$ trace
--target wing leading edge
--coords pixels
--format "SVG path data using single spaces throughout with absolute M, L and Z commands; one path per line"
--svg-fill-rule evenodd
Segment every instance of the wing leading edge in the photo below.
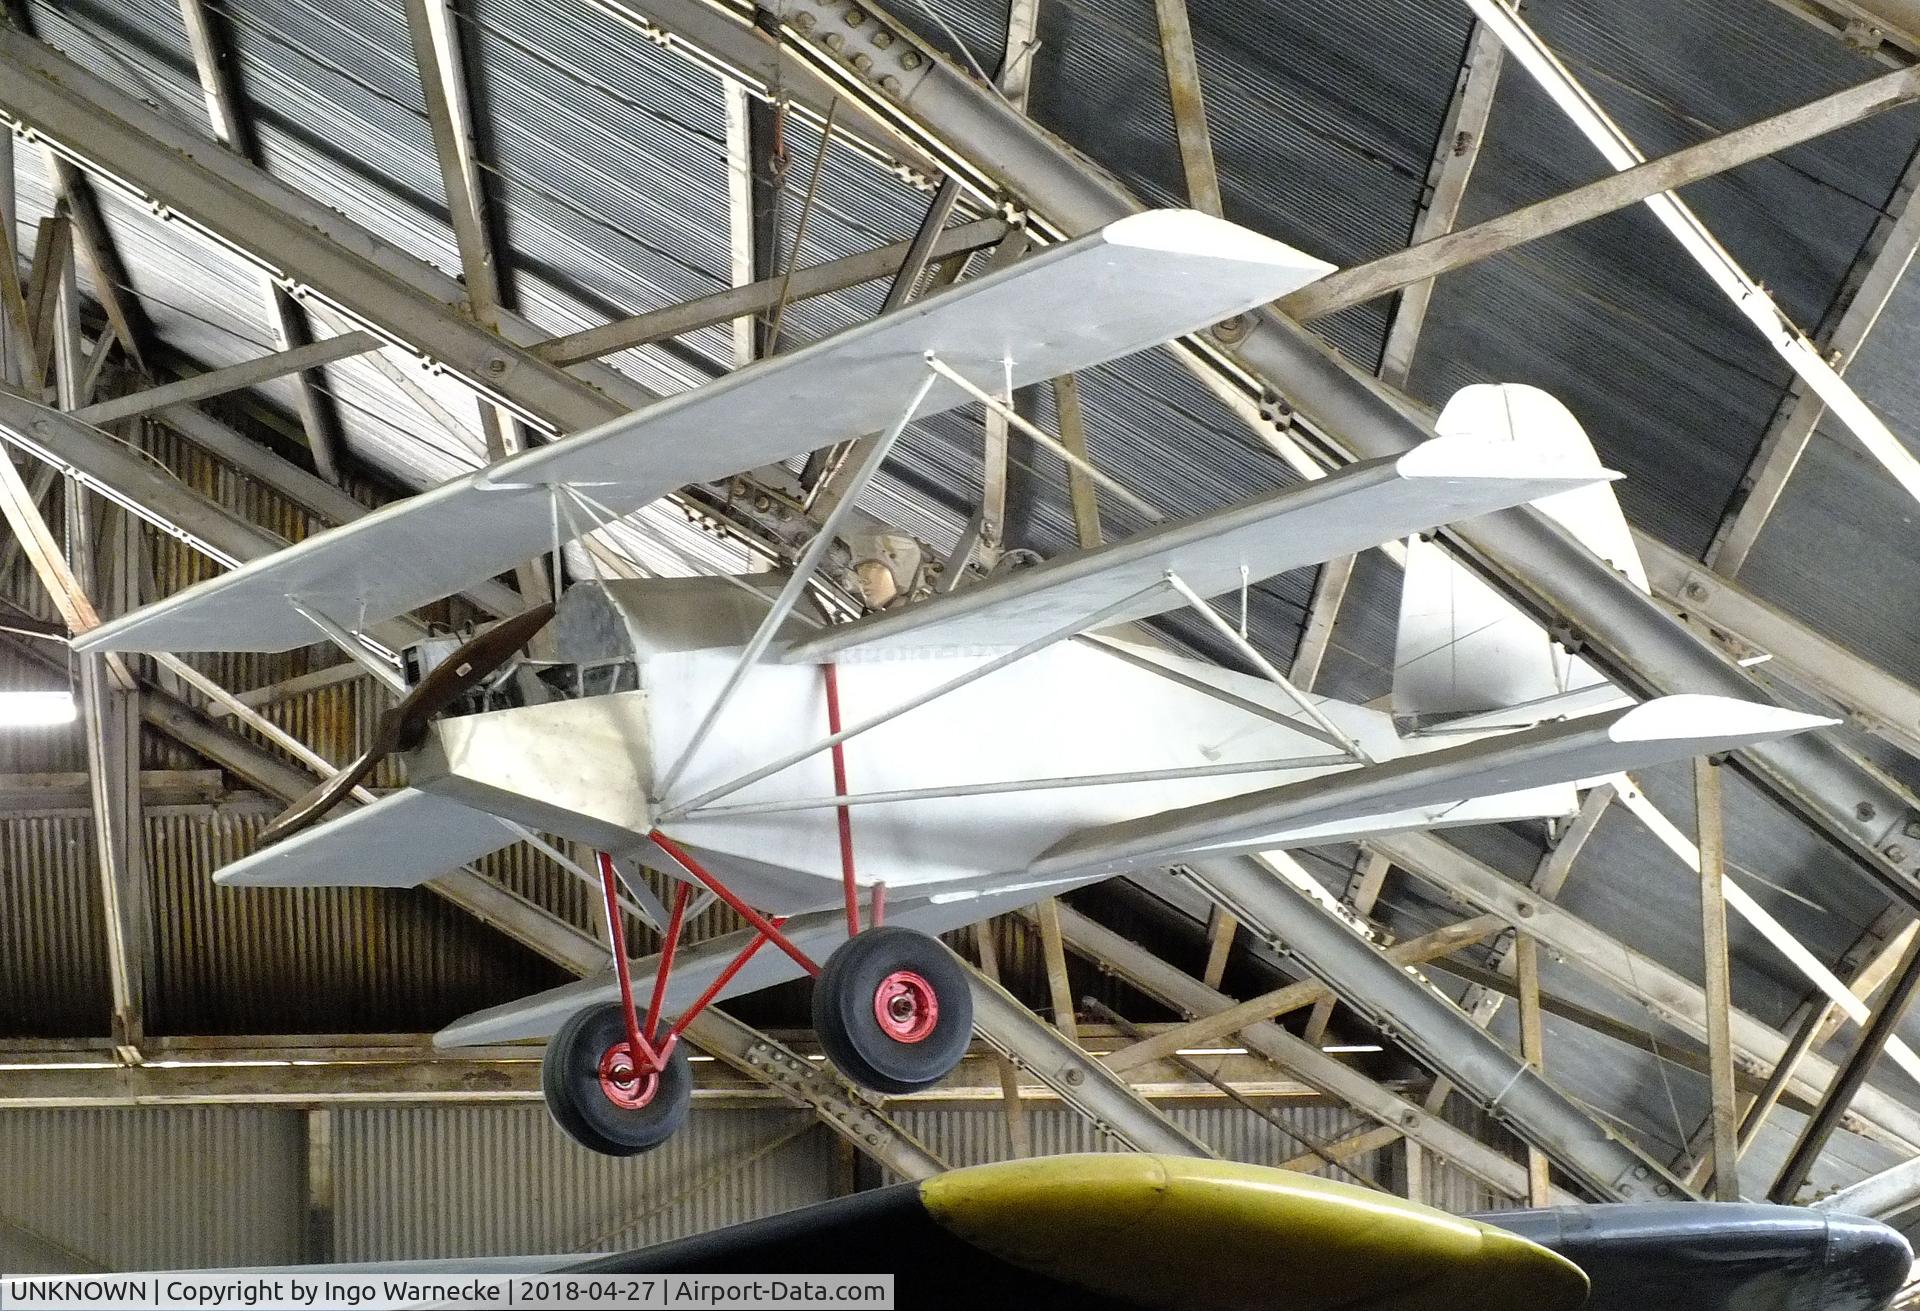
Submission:
M 1194 211 L 1164 210 L 1135 215 L 807 347 L 509 459 L 325 533 L 92 630 L 75 644 L 82 650 L 283 650 L 315 640 L 315 628 L 289 604 L 290 599 L 349 628 L 362 629 L 511 568 L 552 547 L 556 485 L 576 486 L 614 513 L 627 514 L 682 486 L 765 465 L 888 426 L 926 376 L 929 351 L 963 376 L 998 391 L 1010 368 L 1015 387 L 1093 366 L 1204 328 L 1321 277 L 1331 266 L 1245 229 Z M 951 382 L 938 380 L 918 411 L 924 417 L 971 399 Z M 590 515 L 572 510 L 579 532 L 593 527 Z

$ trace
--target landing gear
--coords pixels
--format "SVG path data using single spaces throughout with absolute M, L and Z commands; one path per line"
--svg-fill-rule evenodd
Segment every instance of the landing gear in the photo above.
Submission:
M 816 979 L 813 1017 L 828 1057 L 852 1080 L 877 1092 L 906 1093 L 935 1084 L 958 1065 L 972 1038 L 972 999 L 964 967 L 935 939 L 904 927 L 882 926 L 885 884 L 872 887 L 871 926 L 862 932 L 848 812 L 840 808 L 841 866 L 849 937 L 821 969 L 782 929 L 786 917 L 763 915 L 708 872 L 691 852 L 657 829 L 648 834 L 652 843 L 748 923 L 755 932 L 669 1027 L 661 1016 L 690 900 L 690 883 L 680 883 L 666 924 L 650 997 L 644 1009 L 637 1003 L 624 935 L 620 879 L 611 854 L 598 854 L 600 882 L 619 1000 L 577 1012 L 551 1039 L 542 1066 L 542 1089 L 552 1118 L 569 1136 L 593 1151 L 627 1157 L 659 1146 L 685 1121 L 693 1083 L 681 1039 L 686 1030 L 764 946 L 771 943 Z M 830 726 L 840 732 L 837 696 L 828 666 Z M 835 745 L 836 792 L 845 794 L 844 768 Z
M 933 1085 L 954 1069 L 965 1054 L 972 1035 L 972 998 L 963 969 L 937 940 L 908 928 L 888 926 L 867 929 L 846 940 L 828 959 L 814 986 L 813 1017 L 818 1039 L 832 1063 L 856 1083 L 879 1092 L 905 1093 Z
M 542 1064 L 542 1090 L 551 1117 L 570 1137 L 591 1150 L 612 1156 L 633 1156 L 659 1146 L 683 1124 L 689 1112 L 693 1082 L 684 1047 L 676 1043 L 657 1072 L 630 1050 L 622 1005 L 609 1003 L 577 1011 L 550 1040 Z

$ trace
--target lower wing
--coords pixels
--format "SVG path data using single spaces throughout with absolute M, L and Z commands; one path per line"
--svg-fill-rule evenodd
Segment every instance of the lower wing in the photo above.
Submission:
M 1735 749 L 1838 721 L 1772 706 L 1713 696 L 1677 694 L 1628 708 L 1480 739 L 1456 746 L 1082 831 L 1057 843 L 1028 867 L 1027 874 L 1043 877 L 1116 874 L 1196 853 L 1278 846 L 1290 831 L 1310 830 L 1335 822 L 1576 781 Z

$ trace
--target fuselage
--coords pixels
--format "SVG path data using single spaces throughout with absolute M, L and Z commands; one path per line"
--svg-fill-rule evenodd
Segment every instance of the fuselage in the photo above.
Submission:
M 1041 851 L 1083 829 L 1358 767 L 1273 682 L 1159 651 L 1100 637 L 1061 642 L 880 723 L 843 744 L 848 795 L 923 793 L 850 806 L 857 881 L 904 897 L 931 896 L 945 901 L 1018 891 L 1027 879 L 1037 896 L 1062 879 L 1031 880 L 1024 871 Z M 749 671 L 662 797 L 655 786 L 684 755 L 738 659 L 740 647 L 656 651 L 637 658 L 637 690 L 445 720 L 411 764 L 414 784 L 580 842 L 638 854 L 656 823 L 758 908 L 789 915 L 838 903 L 842 878 L 832 755 L 825 750 L 723 795 L 711 795 L 830 733 L 823 667 L 766 660 Z M 858 726 L 979 669 L 1001 652 L 930 650 L 835 666 L 842 725 Z M 1572 813 L 1572 787 L 1553 786 L 1272 833 L 1275 848 L 1408 828 Z M 1462 735 L 1402 738 L 1384 711 L 1316 697 L 1319 711 L 1369 755 L 1382 761 L 1458 743 Z M 1148 778 L 1068 786 L 1071 779 L 1133 774 Z

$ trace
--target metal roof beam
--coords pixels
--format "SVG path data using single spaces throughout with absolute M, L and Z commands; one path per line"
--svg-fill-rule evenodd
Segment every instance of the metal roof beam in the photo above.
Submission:
M 1684 202 L 1670 191 L 1647 199 L 1648 208 L 1740 314 L 1752 324 L 1766 342 L 1913 499 L 1920 502 L 1920 457 L 1916 457 L 1857 395 L 1820 351 Z M 1613 169 L 1620 171 L 1646 162 L 1645 156 L 1529 25 L 1503 0 L 1464 0 L 1483 22 L 1494 28 L 1510 52 Z
M 0 817 L 43 817 L 86 813 L 92 804 L 89 780 L 85 773 L 58 772 L 0 774 Z M 148 807 L 216 805 L 229 798 L 217 770 L 141 770 L 140 779 L 143 804 Z
M 1458 231 L 1428 238 L 1400 251 L 1336 272 L 1278 302 L 1280 311 L 1303 321 L 1330 314 L 1471 264 L 1801 144 L 1920 98 L 1920 71 L 1904 68 L 1632 167 Z
M 757 100 L 784 104 L 815 126 L 822 125 L 835 99 L 841 99 L 843 115 L 836 125 L 864 153 L 886 167 L 906 170 L 930 179 L 941 172 L 919 145 L 899 138 L 883 115 L 857 100 L 849 101 L 835 79 L 785 46 L 771 32 L 754 25 L 754 6 L 736 9 L 700 0 L 643 0 L 640 8 L 621 0 L 587 0 L 594 7 L 629 26 L 649 42 L 665 48 L 719 78 L 746 85 Z
M 1883 62 L 1902 65 L 1913 63 L 1920 50 L 1920 13 L 1910 0 L 1771 0 L 1778 9 L 1845 42 L 1849 46 Z
M 1867 1177 L 1826 1197 L 1809 1203 L 1812 1207 L 1843 1215 L 1858 1215 L 1887 1221 L 1920 1205 L 1920 1157 L 1914 1157 Z
M 1136 1150 L 1186 1156 L 1211 1157 L 1216 1154 L 1149 1104 L 1141 1094 L 1061 1031 L 1047 1024 L 979 970 L 966 966 L 973 999 L 975 1027 L 979 1037 L 1023 1071 L 1030 1073 L 1094 1123 L 1102 1132 Z
M 1223 214 L 1221 188 L 1207 121 L 1199 68 L 1186 0 L 1156 0 L 1156 11 L 1166 79 L 1190 205 L 1218 217 Z
M 260 163 L 258 143 L 237 84 L 231 53 L 214 16 L 202 0 L 179 0 L 179 7 L 202 90 L 214 139 L 251 163 Z M 340 484 L 343 443 L 333 403 L 304 372 L 294 377 L 295 407 L 315 467 L 328 484 Z M 313 339 L 304 315 L 294 299 L 268 275 L 261 274 L 262 307 L 276 347 L 283 350 L 304 346 Z
M 532 347 L 533 352 L 552 365 L 572 365 L 685 334 L 732 319 L 767 313 L 780 303 L 781 288 L 785 288 L 788 304 L 897 275 L 913 238 L 794 270 L 790 283 L 785 276 L 773 276 L 698 298 L 566 334 Z M 991 246 L 1006 234 L 1006 223 L 997 219 L 977 219 L 940 231 L 929 254 L 934 260 Z
M 1473 26 L 1426 181 L 1426 190 L 1409 238 L 1409 248 L 1416 248 L 1452 232 L 1485 136 L 1503 60 L 1503 49 L 1497 37 L 1478 21 Z M 1402 289 L 1385 337 L 1378 376 L 1395 387 L 1406 386 L 1431 297 L 1433 282 L 1431 277 L 1411 282 Z
M 756 184 L 753 100 L 747 88 L 735 81 L 723 78 L 720 89 L 725 120 L 725 141 L 728 196 L 729 282 L 733 292 L 762 280 L 768 284 L 765 293 L 775 299 L 749 313 L 729 314 L 734 367 L 750 364 L 756 355 L 760 313 L 778 299 L 781 291 L 768 279 L 762 279 L 759 266 L 758 215 L 755 203 Z M 581 341 L 588 334 L 576 334 L 543 344 L 542 355 L 561 364 L 566 352 L 585 349 L 589 352 L 580 358 L 595 358 L 611 352 L 595 349 L 595 340 L 619 341 L 626 335 L 616 330 L 622 326 L 631 330 L 644 318 L 653 326 L 639 330 L 643 336 L 657 330 L 661 319 L 642 315 L 587 331 L 600 334 L 597 339 Z M 643 345 L 645 340 L 631 340 L 626 345 Z M 697 322 L 684 331 L 708 325 Z M 717 296 L 730 298 L 725 291 Z
M 1173 1055 L 1182 1048 L 1218 1043 L 1251 1024 L 1273 1019 L 1335 997 L 1331 989 L 1316 980 L 1303 980 L 1274 989 L 1218 1012 L 1167 1029 L 1108 1057 L 1104 1064 L 1119 1073 L 1151 1061 Z M 1402 968 L 1428 963 L 1461 950 L 1507 927 L 1497 916 L 1481 915 L 1387 947 L 1383 954 Z
M 1875 1007 L 1873 1014 L 1835 1075 L 1814 1112 L 1806 1122 L 1768 1192 L 1768 1201 L 1789 1205 L 1796 1197 L 1844 1112 L 1861 1089 L 1920 986 L 1920 938 L 1910 945 L 1894 980 Z
M 1271 1022 L 1259 1022 L 1241 1031 L 1247 1046 L 1304 1081 L 1453 1162 L 1500 1191 L 1515 1197 L 1526 1195 L 1525 1169 L 1498 1149 L 1481 1142 L 1339 1060 Z M 1064 941 L 1075 951 L 1190 1018 L 1226 1010 L 1235 1004 L 1233 1000 L 1186 974 L 1150 952 L 1064 904 L 1058 910 Z M 1576 1200 L 1562 1193 L 1556 1201 Z
M 1259 858 L 1241 857 L 1192 863 L 1194 882 L 1247 929 L 1329 987 L 1345 1003 L 1552 1160 L 1591 1195 L 1602 1200 L 1650 1201 L 1690 1196 L 1689 1190 L 1650 1157 L 1610 1133 L 1475 1024 L 1452 1003 L 1308 898 Z
M 377 349 L 382 341 L 369 332 L 353 332 L 288 350 L 267 354 L 230 366 L 71 409 L 72 417 L 96 427 L 178 405 L 191 405 L 237 390 L 241 390 L 325 364 Z
M 148 943 L 139 779 L 138 689 L 124 661 L 83 654 L 74 673 L 92 804 L 92 823 L 110 999 L 110 1027 L 116 1048 L 126 1060 L 137 1060 L 144 1033 L 144 1001 Z M 109 506 L 107 515 L 97 516 L 82 484 L 69 478 L 62 489 L 69 580 L 76 601 L 93 610 L 89 597 L 104 597 L 108 616 L 138 606 L 138 536 L 127 517 Z M 84 401 L 77 279 L 70 250 L 52 285 L 48 328 L 52 341 L 53 382 L 58 403 L 67 410 Z M 109 537 L 113 575 L 100 578 L 97 534 Z M 10 452 L 0 452 L 0 462 L 10 463 Z
M 1480 912 L 1498 915 L 1519 930 L 1531 934 L 1561 959 L 1606 984 L 1662 1022 L 1674 1026 L 1704 1045 L 1707 1033 L 1707 1005 L 1703 988 L 1430 833 L 1408 833 L 1368 840 L 1368 846 L 1390 857 L 1397 865 Z M 1920 1148 L 1920 1115 L 1897 1098 L 1870 1087 L 1863 1089 L 1844 1127 L 1909 1153 Z M 1774 1029 L 1737 1009 L 1728 1016 L 1736 1059 L 1744 1071 L 1763 1075 L 1787 1056 L 1789 1041 Z M 1790 1086 L 1791 1095 L 1807 1105 L 1816 1102 L 1834 1074 L 1834 1065 L 1816 1054 L 1808 1054 Z
M 454 12 L 444 0 L 406 0 L 405 10 L 452 226 L 462 266 L 467 314 L 492 333 L 499 330 L 503 296 L 499 265 L 486 219 L 469 91 Z M 527 437 L 513 413 L 484 397 L 475 397 L 487 460 L 494 461 L 527 448 Z M 535 558 L 516 567 L 518 589 L 528 605 L 549 601 L 554 595 L 545 560 Z M 541 649 L 550 645 L 550 636 L 536 639 Z
M 1903 172 L 1888 203 L 1848 275 L 1837 314 L 1830 314 L 1818 337 L 1836 372 L 1844 372 L 1860 350 L 1920 248 L 1920 206 L 1913 202 L 1920 185 L 1920 155 L 1917 151 Z M 1710 566 L 1730 578 L 1738 574 L 1750 557 L 1762 529 L 1780 502 L 1788 482 L 1827 408 L 1818 396 L 1796 376 L 1753 457 L 1705 555 Z
M 539 1048 L 527 1046 L 441 1051 L 423 1034 L 408 1042 L 365 1043 L 360 1035 L 344 1035 L 322 1046 L 303 1035 L 289 1040 L 153 1038 L 143 1047 L 147 1065 L 118 1066 L 110 1043 L 0 1044 L 0 1061 L 9 1067 L 0 1087 L 0 1110 L 32 1108 L 105 1108 L 163 1104 L 181 1105 L 450 1104 L 537 1103 L 540 1099 Z M 928 1089 L 884 1098 L 893 1107 L 956 1109 L 989 1108 L 1003 1097 L 997 1054 L 977 1045 L 948 1078 Z M 782 1091 L 723 1062 L 696 1061 L 696 1100 L 712 1109 L 790 1103 Z M 1250 1055 L 1228 1059 L 1217 1074 L 1243 1096 L 1269 1101 L 1320 1102 L 1318 1091 L 1277 1073 L 1265 1059 Z M 1220 1087 L 1169 1061 L 1142 1070 L 1135 1081 L 1141 1094 L 1157 1100 L 1222 1103 Z M 1053 1088 L 1033 1082 L 1016 1092 L 1022 1101 L 1040 1107 L 1062 1104 Z M 782 1034 L 781 1042 L 809 1062 L 819 1053 L 816 1043 Z M 1125 1040 L 1109 1036 L 1102 1047 Z
M 607 370 L 577 378 L 534 356 L 525 346 L 544 335 L 524 321 L 503 311 L 498 335 L 457 311 L 466 294 L 459 283 L 145 105 L 15 28 L 0 28 L 0 106 L 15 125 L 35 132 L 91 171 L 272 272 L 295 297 L 338 309 L 365 327 L 443 366 L 477 393 L 502 402 L 545 429 L 562 432 L 584 429 L 656 398 Z
M 1739 585 L 1655 538 L 1634 533 L 1654 594 L 1673 610 L 1775 658 L 1791 672 L 1791 678 L 1847 712 L 1863 728 L 1920 757 L 1920 688 L 1911 684 L 1766 603 Z
M 1734 1062 L 1730 1037 L 1731 976 L 1726 915 L 1725 852 L 1721 767 L 1705 757 L 1694 761 L 1694 773 L 1698 837 L 1697 857 L 1703 937 L 1704 990 L 1706 1005 L 1710 1105 L 1708 1118 L 1711 1168 L 1709 1198 L 1716 1201 L 1738 1201 L 1740 1197 L 1738 1133 L 1739 1114 L 1735 1100 Z
M 1028 112 L 1033 57 L 1039 45 L 1038 32 L 1041 0 L 1008 0 L 1007 30 L 1002 67 L 998 70 L 997 81 L 1002 94 L 1022 113 Z

